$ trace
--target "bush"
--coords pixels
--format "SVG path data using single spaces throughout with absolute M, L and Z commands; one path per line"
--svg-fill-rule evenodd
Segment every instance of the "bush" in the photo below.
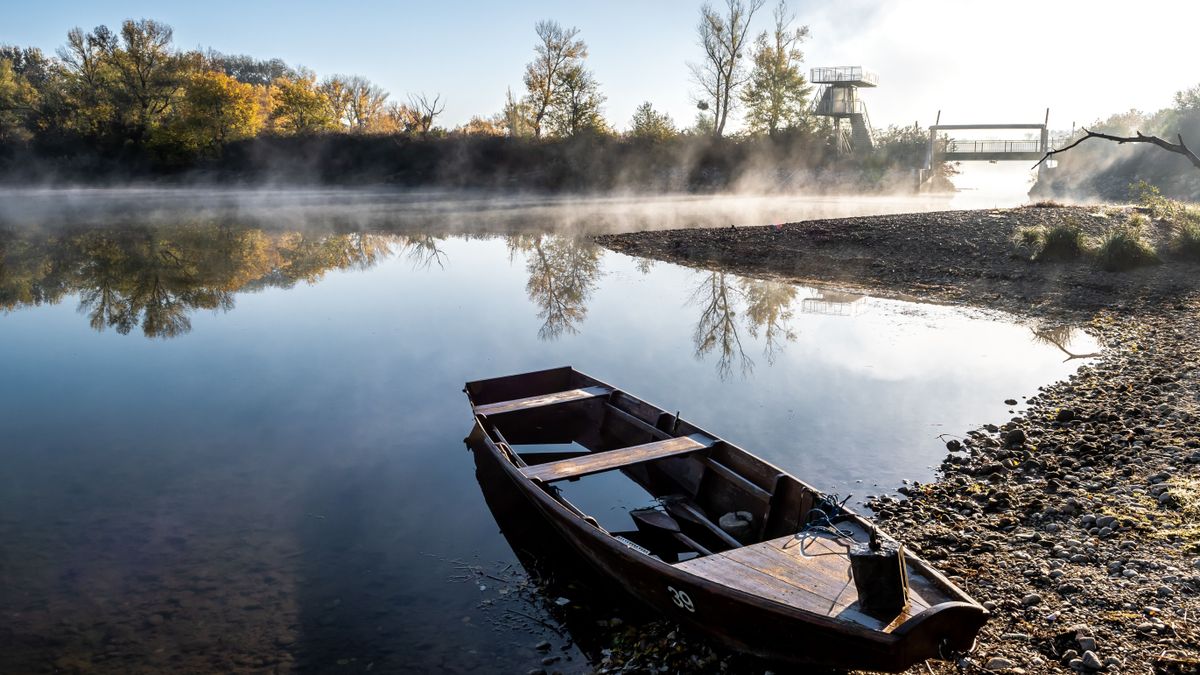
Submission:
M 1126 222 L 1109 230 L 1101 240 L 1097 253 L 1097 259 L 1103 269 L 1111 271 L 1123 271 L 1146 265 L 1158 264 L 1161 260 L 1152 246 L 1146 239 L 1143 233 L 1146 217 L 1134 215 L 1130 217 Z
M 1187 260 L 1200 262 L 1200 223 L 1195 220 L 1188 220 L 1175 227 L 1170 243 L 1171 252 Z
M 1041 226 L 1025 226 L 1017 229 L 1014 235 L 1014 243 L 1018 251 L 1027 252 L 1029 258 L 1034 258 L 1041 249 L 1044 240 L 1045 232 L 1045 228 Z
M 1072 219 L 1045 229 L 1040 250 L 1035 257 L 1039 260 L 1067 261 L 1081 259 L 1088 251 L 1088 244 L 1087 239 L 1077 222 Z

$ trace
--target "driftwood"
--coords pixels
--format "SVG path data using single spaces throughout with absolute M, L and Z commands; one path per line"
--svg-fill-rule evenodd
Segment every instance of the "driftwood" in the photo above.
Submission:
M 1178 143 L 1172 143 L 1156 136 L 1147 136 L 1138 131 L 1136 137 L 1122 137 L 1090 131 L 1084 128 L 1086 135 L 1067 146 L 1056 150 L 1048 151 L 1039 162 L 1031 168 L 1036 168 L 1052 156 L 1070 149 L 1091 138 L 1097 138 L 1122 144 L 1129 143 L 1150 143 L 1170 152 L 1183 155 L 1198 169 L 1200 169 L 1200 158 L 1184 144 L 1182 135 L 1178 135 Z

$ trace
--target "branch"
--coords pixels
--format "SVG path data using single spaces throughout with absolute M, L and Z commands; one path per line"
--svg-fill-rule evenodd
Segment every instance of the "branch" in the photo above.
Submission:
M 1156 136 L 1147 136 L 1138 131 L 1136 137 L 1122 137 L 1090 131 L 1084 128 L 1086 135 L 1067 146 L 1056 150 L 1048 151 L 1039 162 L 1030 168 L 1036 168 L 1052 156 L 1070 149 L 1091 138 L 1097 138 L 1122 144 L 1127 143 L 1150 143 L 1170 152 L 1183 155 L 1198 169 L 1200 169 L 1200 158 L 1185 145 L 1181 134 L 1177 135 L 1178 144 L 1172 143 Z

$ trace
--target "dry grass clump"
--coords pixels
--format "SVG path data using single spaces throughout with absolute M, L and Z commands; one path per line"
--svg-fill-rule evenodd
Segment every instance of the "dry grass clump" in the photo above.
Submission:
M 1143 181 L 1131 185 L 1130 189 L 1137 202 L 1153 221 L 1169 230 L 1168 249 L 1173 255 L 1186 260 L 1200 261 L 1200 207 L 1164 197 L 1156 187 Z
M 1200 479 L 1181 477 L 1170 478 L 1166 483 L 1178 515 L 1178 520 L 1176 526 L 1162 529 L 1158 534 L 1167 537 L 1179 537 L 1184 542 L 1185 550 L 1191 553 L 1200 552 Z
M 1114 226 L 1103 235 L 1096 251 L 1096 258 L 1102 268 L 1109 271 L 1123 271 L 1142 266 L 1157 264 L 1162 262 L 1153 246 L 1145 236 L 1144 230 L 1148 222 L 1145 216 L 1133 213 L 1124 223 Z
M 1075 220 L 1069 219 L 1064 222 L 1049 226 L 1034 226 L 1018 228 L 1015 237 L 1017 247 L 1029 252 L 1032 259 L 1040 261 L 1072 261 L 1081 259 L 1089 253 L 1091 243 Z

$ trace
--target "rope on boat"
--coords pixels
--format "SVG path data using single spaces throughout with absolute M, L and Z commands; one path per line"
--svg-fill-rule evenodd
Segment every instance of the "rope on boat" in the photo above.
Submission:
M 833 538 L 833 542 L 849 550 L 854 541 L 852 531 L 836 527 L 836 524 L 852 517 L 844 510 L 844 505 L 853 495 L 849 495 L 839 501 L 839 494 L 822 495 L 814 506 L 809 510 L 806 523 L 791 541 L 784 544 L 785 549 L 799 541 L 800 547 L 799 553 L 803 557 L 818 557 L 824 555 L 841 555 L 830 552 L 809 555 L 806 551 L 808 545 L 817 539 L 819 534 L 825 534 Z

